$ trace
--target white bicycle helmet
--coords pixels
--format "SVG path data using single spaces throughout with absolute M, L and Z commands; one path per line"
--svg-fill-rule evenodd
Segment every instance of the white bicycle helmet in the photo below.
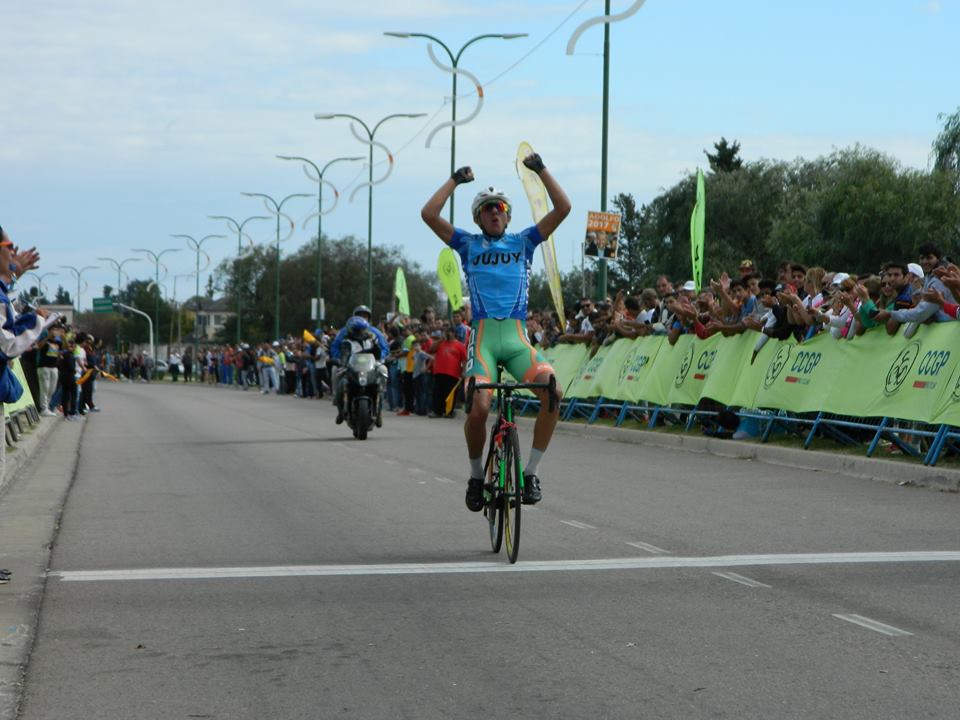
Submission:
M 477 194 L 472 203 L 472 213 L 474 221 L 478 223 L 480 209 L 488 202 L 500 200 L 508 206 L 508 215 L 512 207 L 512 203 L 508 195 L 502 191 L 492 187 L 488 187 Z

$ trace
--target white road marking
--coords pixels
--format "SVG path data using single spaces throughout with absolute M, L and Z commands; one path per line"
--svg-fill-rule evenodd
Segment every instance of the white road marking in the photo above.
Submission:
M 713 575 L 750 587 L 759 588 L 770 588 L 771 586 L 748 577 L 732 572 L 712 572 Z
M 409 469 L 408 467 L 408 472 L 416 474 L 421 474 L 425 472 L 423 469 L 418 468 L 414 467 L 410 467 Z
M 912 636 L 913 633 L 903 630 L 857 614 L 833 614 L 834 617 L 863 627 L 888 636 Z
M 670 551 L 663 549 L 653 545 L 641 542 L 627 542 L 626 544 L 641 550 L 643 550 L 652 554 L 671 554 Z
M 434 479 L 439 482 L 443 483 L 452 484 L 454 483 L 454 481 L 448 478 L 444 477 L 435 476 Z
M 395 460 L 388 459 L 384 459 L 385 464 L 395 465 L 399 464 L 399 462 Z
M 122 569 L 118 570 L 52 571 L 48 575 L 66 581 L 172 580 L 201 579 L 298 577 L 307 576 L 346 576 L 496 573 L 507 572 L 556 572 L 618 570 L 709 568 L 780 565 L 830 565 L 888 563 L 960 562 L 960 551 L 931 551 L 927 552 L 897 552 L 712 556 L 702 557 L 656 557 L 520 562 L 514 565 L 496 562 L 450 563 L 410 563 L 367 565 L 330 565 Z
M 568 525 L 578 529 L 596 529 L 594 526 L 584 523 L 577 521 L 561 520 L 561 522 Z

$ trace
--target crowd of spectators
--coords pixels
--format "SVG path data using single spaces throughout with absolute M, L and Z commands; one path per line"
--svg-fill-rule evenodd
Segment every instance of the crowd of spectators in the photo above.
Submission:
M 869 329 L 882 325 L 891 336 L 903 329 L 903 337 L 912 337 L 921 323 L 944 322 L 960 319 L 960 270 L 937 246 L 926 244 L 918 248 L 917 262 L 888 261 L 872 272 L 857 274 L 788 262 L 780 263 L 774 277 L 763 277 L 750 260 L 743 260 L 734 279 L 726 272 L 699 289 L 689 280 L 676 287 L 668 276 L 659 276 L 654 287 L 630 294 L 619 292 L 615 298 L 598 303 L 586 297 L 568 315 L 563 332 L 558 332 L 556 318 L 533 312 L 527 326 L 542 347 L 560 343 L 588 343 L 593 354 L 601 346 L 619 339 L 663 334 L 673 345 L 681 335 L 691 333 L 702 339 L 718 333 L 727 337 L 751 330 L 761 333 L 753 357 L 769 338 L 805 340 L 824 331 L 837 339 L 853 340 Z
M 172 381 L 197 382 L 243 390 L 259 389 L 262 394 L 271 393 L 305 399 L 320 399 L 330 392 L 332 373 L 330 346 L 338 331 L 335 326 L 304 333 L 302 338 L 289 337 L 269 343 L 251 344 L 227 344 L 201 349 L 197 355 L 191 346 L 181 354 L 173 352 L 166 362 Z M 419 317 L 390 314 L 378 326 L 387 338 L 390 352 L 386 362 L 388 374 L 385 402 L 386 408 L 402 416 L 453 417 L 456 413 L 455 405 L 448 408 L 448 398 L 460 399 L 459 382 L 466 359 L 466 344 L 469 331 L 469 309 L 453 313 L 450 319 L 438 317 L 433 308 L 426 308 Z M 117 373 L 129 379 L 146 380 L 150 375 L 144 368 L 150 359 L 131 354 L 123 357 Z
M 960 319 L 960 270 L 934 245 L 919 247 L 917 262 L 888 261 L 874 272 L 855 274 L 787 262 L 780 263 L 773 277 L 764 277 L 750 260 L 743 260 L 733 278 L 726 272 L 697 291 L 693 280 L 675 286 L 668 276 L 658 276 L 654 287 L 596 302 L 585 296 L 562 322 L 555 311 L 530 310 L 526 325 L 531 342 L 545 349 L 559 343 L 587 343 L 593 352 L 617 339 L 662 335 L 673 345 L 682 334 L 732 336 L 752 329 L 760 333 L 754 356 L 769 338 L 805 340 L 821 332 L 850 341 L 871 328 L 883 325 L 888 333 L 912 336 L 919 324 Z M 389 342 L 388 371 L 385 407 L 401 416 L 453 417 L 462 398 L 462 374 L 467 356 L 470 316 L 468 306 L 447 319 L 428 307 L 417 317 L 389 314 L 377 325 Z M 268 343 L 223 345 L 171 353 L 166 363 L 171 379 L 318 400 L 330 393 L 332 370 L 329 348 L 338 330 L 332 326 Z M 153 376 L 150 357 L 130 353 L 107 359 L 118 376 L 144 381 Z

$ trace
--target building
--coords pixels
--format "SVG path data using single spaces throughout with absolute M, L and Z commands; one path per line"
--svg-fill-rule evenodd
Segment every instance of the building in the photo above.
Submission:
M 185 312 L 192 312 L 196 314 L 195 336 L 199 337 L 201 343 L 213 341 L 216 336 L 237 314 L 228 307 L 228 301 L 226 297 L 214 299 L 204 297 L 199 300 L 199 310 L 196 298 L 192 298 L 184 302 L 182 307 Z

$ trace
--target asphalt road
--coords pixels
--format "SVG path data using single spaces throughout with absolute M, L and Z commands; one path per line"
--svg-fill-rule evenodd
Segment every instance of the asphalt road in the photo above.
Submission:
M 956 718 L 960 704 L 960 496 L 848 477 L 614 442 L 576 432 L 560 432 L 541 467 L 545 502 L 524 513 L 520 563 L 512 567 L 489 551 L 485 521 L 463 507 L 466 465 L 460 421 L 391 417 L 363 443 L 335 424 L 330 404 L 205 387 L 101 384 L 98 399 L 104 410 L 83 423 L 78 458 L 63 452 L 60 464 L 77 463 L 52 557 L 21 709 L 23 720 L 153 718 L 805 718 Z M 65 422 L 50 441 L 68 443 L 79 431 Z M 525 455 L 531 428 L 521 427 Z

